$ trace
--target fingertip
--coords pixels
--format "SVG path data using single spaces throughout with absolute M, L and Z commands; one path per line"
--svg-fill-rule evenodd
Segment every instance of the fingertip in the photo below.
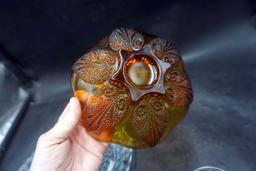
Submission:
M 60 118 L 53 128 L 50 131 L 50 135 L 53 137 L 65 138 L 69 136 L 72 131 L 76 127 L 79 122 L 81 114 L 80 104 L 78 100 L 76 98 L 72 97 L 69 102 L 68 106 L 68 110 L 65 110 Z
M 70 99 L 70 103 L 74 104 L 79 103 L 78 99 L 75 97 L 71 97 Z
M 70 100 L 70 106 L 72 113 L 76 114 L 77 115 L 81 115 L 81 108 L 80 103 L 78 99 L 74 97 L 73 96 Z

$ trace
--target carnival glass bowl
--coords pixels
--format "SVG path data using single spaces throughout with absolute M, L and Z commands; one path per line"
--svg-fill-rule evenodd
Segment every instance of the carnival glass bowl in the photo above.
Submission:
M 124 28 L 120 28 L 114 30 L 111 34 L 103 38 L 92 48 L 74 63 L 72 70 L 71 82 L 74 94 L 80 101 L 82 109 L 82 113 L 81 122 L 90 135 L 101 141 L 117 143 L 129 147 L 138 147 L 138 148 L 155 146 L 169 134 L 185 115 L 192 100 L 192 90 L 190 80 L 185 70 L 183 62 L 174 44 L 164 39 L 153 36 L 148 34 L 144 34 L 131 29 Z

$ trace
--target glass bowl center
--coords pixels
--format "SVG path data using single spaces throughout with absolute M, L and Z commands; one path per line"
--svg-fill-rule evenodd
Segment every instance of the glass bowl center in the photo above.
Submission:
M 131 85 L 138 88 L 147 88 L 151 87 L 157 82 L 158 74 L 158 68 L 156 62 L 150 57 L 146 55 L 136 55 L 131 57 L 127 60 L 124 66 L 124 76 L 126 80 Z

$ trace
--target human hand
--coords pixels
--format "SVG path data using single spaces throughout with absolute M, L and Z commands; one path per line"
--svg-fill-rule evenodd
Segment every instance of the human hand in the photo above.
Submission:
M 70 101 L 64 110 L 55 126 L 45 133 L 40 136 L 38 140 L 37 145 L 31 167 L 30 171 L 87 171 L 94 171 L 99 169 L 102 161 L 104 152 L 109 144 L 103 142 L 99 142 L 88 134 L 85 129 L 81 126 L 79 122 L 81 114 L 81 110 L 79 101 L 75 98 L 71 98 Z

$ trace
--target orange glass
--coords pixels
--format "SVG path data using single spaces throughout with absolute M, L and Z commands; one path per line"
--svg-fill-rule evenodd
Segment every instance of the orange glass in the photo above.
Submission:
M 90 135 L 101 141 L 117 143 L 125 146 L 138 148 L 155 146 L 169 134 L 185 115 L 192 100 L 192 91 L 189 77 L 186 72 L 181 58 L 177 50 L 173 44 L 166 40 L 149 35 L 140 33 L 131 29 L 122 28 L 114 30 L 110 35 L 102 39 L 73 65 L 73 69 L 71 81 L 74 94 L 80 101 L 82 108 L 82 113 L 81 122 Z

